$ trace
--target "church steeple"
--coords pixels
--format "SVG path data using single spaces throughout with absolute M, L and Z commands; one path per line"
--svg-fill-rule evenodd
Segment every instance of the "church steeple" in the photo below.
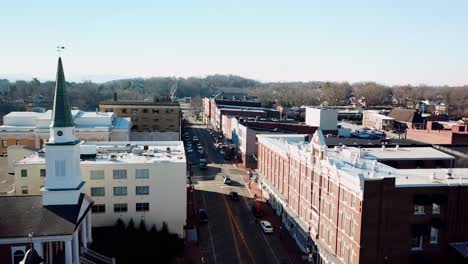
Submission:
M 73 127 L 73 121 L 70 108 L 64 73 L 61 57 L 59 57 L 58 62 L 56 78 L 56 83 L 53 108 L 52 119 L 50 127 Z
M 59 56 L 57 71 L 57 75 L 52 116 L 49 139 L 45 146 L 45 157 L 47 176 L 45 180 L 45 185 L 43 189 L 43 205 L 52 205 L 77 204 L 84 183 L 81 177 L 80 168 L 80 148 L 79 141 L 75 136 L 75 131 L 70 107 L 61 58 Z

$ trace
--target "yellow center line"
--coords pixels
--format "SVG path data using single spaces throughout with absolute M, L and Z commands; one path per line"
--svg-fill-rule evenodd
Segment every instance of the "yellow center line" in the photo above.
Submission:
M 229 212 L 230 210 L 226 199 L 224 195 L 223 198 L 227 211 L 228 209 L 228 214 L 230 219 L 229 223 L 230 223 L 231 230 L 234 240 L 236 252 L 237 258 L 238 256 L 239 263 L 242 263 L 242 259 L 241 259 L 239 247 L 238 243 L 234 229 L 233 220 L 232 222 L 232 217 Z
M 251 259 L 251 262 L 255 264 L 256 262 L 252 252 L 248 245 L 246 240 L 242 233 L 238 224 L 233 214 L 231 209 L 227 204 L 227 202 L 225 196 L 223 196 L 225 202 L 227 207 L 228 213 L 230 217 L 232 222 L 236 228 L 237 231 L 246 249 L 250 259 Z

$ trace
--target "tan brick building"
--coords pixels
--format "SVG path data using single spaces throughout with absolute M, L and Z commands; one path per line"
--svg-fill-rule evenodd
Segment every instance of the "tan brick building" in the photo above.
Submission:
M 100 102 L 99 107 L 100 111 L 107 112 L 113 112 L 120 117 L 130 117 L 132 124 L 132 131 L 143 132 L 180 132 L 181 109 L 179 103 L 166 102 L 144 101 L 115 100 L 113 101 L 106 101 Z

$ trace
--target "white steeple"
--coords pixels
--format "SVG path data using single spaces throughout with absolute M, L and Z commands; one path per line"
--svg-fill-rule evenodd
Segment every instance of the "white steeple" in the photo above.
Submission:
M 74 125 L 68 100 L 68 96 L 61 57 L 59 57 L 58 63 L 52 120 L 50 127 L 50 137 L 45 147 L 46 173 L 45 185 L 43 189 L 43 205 L 54 205 L 77 204 L 84 182 L 81 177 L 80 168 L 80 151 L 79 140 L 76 139 L 74 132 Z

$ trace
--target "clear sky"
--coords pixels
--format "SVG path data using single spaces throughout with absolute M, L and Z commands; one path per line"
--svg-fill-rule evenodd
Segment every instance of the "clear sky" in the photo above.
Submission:
M 65 71 L 69 80 L 81 81 L 86 79 L 103 80 L 119 77 L 175 76 L 182 77 L 215 74 L 235 74 L 263 81 L 375 81 L 387 84 L 468 84 L 468 1 L 395 0 L 389 1 L 370 0 L 324 1 L 274 1 L 237 0 L 189 1 L 166 0 L 162 1 L 86 1 L 22 1 L 0 0 L 0 77 L 18 76 L 54 79 L 56 64 L 56 45 L 64 45 L 68 48 L 63 55 Z

